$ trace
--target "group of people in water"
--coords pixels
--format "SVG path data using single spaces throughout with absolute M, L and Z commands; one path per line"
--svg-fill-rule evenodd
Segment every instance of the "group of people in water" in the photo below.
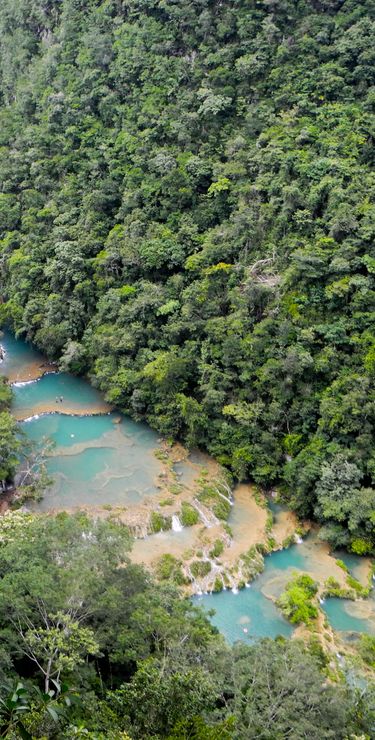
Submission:
M 57 395 L 56 397 L 56 403 L 63 402 L 63 396 L 58 397 Z

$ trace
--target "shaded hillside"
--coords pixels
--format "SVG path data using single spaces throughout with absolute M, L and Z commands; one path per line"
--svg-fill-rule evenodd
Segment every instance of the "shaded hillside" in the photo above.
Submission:
M 326 533 L 333 543 L 351 544 L 357 552 L 370 551 L 374 538 L 373 442 L 375 345 L 374 334 L 375 214 L 373 160 L 375 25 L 372 0 L 223 0 L 3 0 L 0 12 L 0 186 L 2 316 L 68 370 L 90 373 L 110 401 L 137 418 L 144 418 L 163 433 L 205 447 L 240 478 L 251 477 L 264 486 L 282 481 L 290 504 L 302 515 L 314 515 L 327 525 Z

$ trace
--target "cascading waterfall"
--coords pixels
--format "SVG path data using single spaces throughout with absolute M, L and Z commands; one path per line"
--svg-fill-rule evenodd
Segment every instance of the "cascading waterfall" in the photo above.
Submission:
M 180 521 L 179 517 L 175 514 L 172 517 L 172 530 L 175 532 L 180 532 L 183 530 L 183 526 Z
M 194 506 L 196 509 L 204 525 L 209 528 L 217 524 L 219 520 L 215 516 L 212 512 L 207 511 L 207 515 L 200 504 L 196 498 L 195 498 L 193 502 Z

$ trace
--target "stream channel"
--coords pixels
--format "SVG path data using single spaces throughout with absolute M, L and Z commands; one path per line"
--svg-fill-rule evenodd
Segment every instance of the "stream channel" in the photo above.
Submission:
M 85 379 L 54 371 L 34 348 L 6 331 L 1 339 L 5 354 L 0 370 L 12 383 L 14 394 L 12 411 L 21 424 L 27 436 L 39 444 L 50 438 L 55 444 L 47 460 L 47 468 L 53 480 L 41 501 L 27 504 L 28 509 L 41 512 L 74 507 L 123 506 L 141 501 L 157 493 L 156 480 L 162 466 L 153 453 L 158 446 L 158 437 L 147 425 L 135 422 L 117 412 L 111 412 L 100 394 Z M 301 570 L 316 576 L 327 567 L 321 556 L 322 544 L 311 534 L 301 543 L 270 554 L 265 559 L 265 571 L 242 591 L 223 591 L 217 594 L 204 594 L 192 598 L 206 610 L 215 610 L 212 621 L 230 642 L 239 639 L 250 641 L 260 637 L 290 636 L 294 628 L 285 621 L 270 597 L 277 597 L 294 571 Z M 346 634 L 364 632 L 375 635 L 375 598 L 355 602 L 329 598 L 322 606 L 333 628 Z M 147 554 L 170 542 L 172 551 L 178 542 L 189 544 L 189 529 L 185 528 L 180 531 L 164 532 L 136 542 Z M 360 577 L 362 559 L 340 552 L 339 557 L 344 560 L 354 576 Z M 236 522 L 237 511 L 235 501 L 228 524 Z M 281 508 L 271 504 L 276 522 Z M 39 378 L 41 367 L 46 374 Z M 183 483 L 183 465 L 180 474 Z

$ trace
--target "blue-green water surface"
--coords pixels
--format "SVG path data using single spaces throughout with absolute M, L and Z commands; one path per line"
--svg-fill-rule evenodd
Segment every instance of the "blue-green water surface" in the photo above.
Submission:
M 13 410 L 18 417 L 26 419 L 22 424 L 23 430 L 30 439 L 43 447 L 49 439 L 53 444 L 53 448 L 49 449 L 46 461 L 47 470 L 53 480 L 40 502 L 29 504 L 30 508 L 40 511 L 85 506 L 98 506 L 107 505 L 123 507 L 131 503 L 140 503 L 144 497 L 157 493 L 156 481 L 162 466 L 153 453 L 157 445 L 157 435 L 145 424 L 137 423 L 118 413 L 90 415 L 91 410 L 103 407 L 103 396 L 83 378 L 78 378 L 66 373 L 48 373 L 36 380 L 14 382 L 13 387 Z M 45 366 L 44 358 L 30 345 L 13 337 L 8 331 L 0 340 L 5 352 L 4 362 L 0 364 L 0 370 L 3 374 L 20 372 L 20 376 L 26 378 L 28 369 Z M 53 409 L 53 413 L 43 413 L 44 409 Z
M 280 612 L 272 601 L 264 596 L 262 592 L 262 586 L 266 581 L 268 574 L 264 573 L 247 588 L 243 589 L 237 593 L 226 591 L 216 594 L 194 597 L 194 602 L 201 605 L 207 611 L 212 609 L 216 612 L 211 618 L 212 622 L 226 638 L 231 643 L 239 640 L 251 642 L 262 637 L 274 637 L 281 635 L 288 637 L 294 632 L 293 628 L 282 616 Z
M 371 598 L 365 602 L 353 602 L 336 598 L 330 598 L 325 601 L 322 607 L 327 616 L 330 623 L 335 630 L 349 632 L 364 632 L 371 635 L 375 635 L 375 601 Z M 363 604 L 366 609 L 366 613 L 369 612 L 369 616 L 363 617 L 360 616 L 360 611 Z
M 47 458 L 47 469 L 53 479 L 53 483 L 48 487 L 42 500 L 31 505 L 34 510 L 47 511 L 52 509 L 85 506 L 99 506 L 106 505 L 125 506 L 130 503 L 139 503 L 145 497 L 157 492 L 156 482 L 161 466 L 154 453 L 157 443 L 157 435 L 144 424 L 138 424 L 119 414 L 112 414 L 89 416 L 68 416 L 58 413 L 39 416 L 23 423 L 23 429 L 30 438 L 41 444 L 51 439 L 55 446 Z
M 32 416 L 36 408 L 46 403 L 55 404 L 56 412 L 64 412 L 64 408 L 69 408 L 70 413 L 89 413 L 92 407 L 103 404 L 103 400 L 101 394 L 82 378 L 78 378 L 65 373 L 49 373 L 37 380 L 30 382 L 13 384 L 14 399 L 13 404 L 14 412 L 19 417 L 26 418 Z
M 0 337 L 0 343 L 5 351 L 5 355 L 0 365 L 0 372 L 5 375 L 19 373 L 27 379 L 27 367 L 35 363 L 41 366 L 46 363 L 45 358 L 31 345 L 20 339 L 16 339 L 14 335 L 8 330 L 2 330 Z

